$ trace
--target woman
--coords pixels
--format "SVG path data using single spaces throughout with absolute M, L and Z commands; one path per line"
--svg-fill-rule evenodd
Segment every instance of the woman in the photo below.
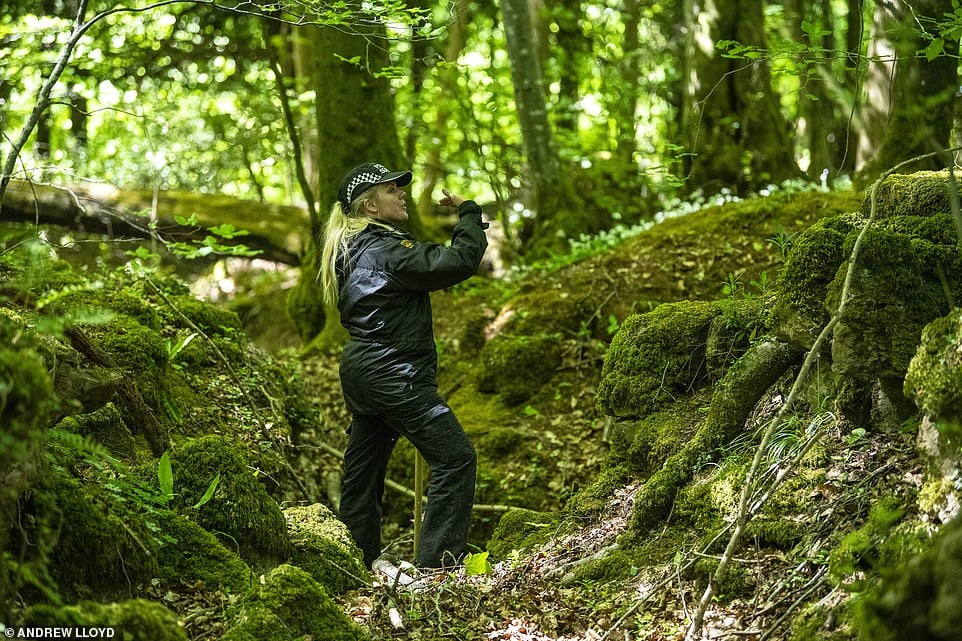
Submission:
M 451 286 L 472 276 L 478 269 L 487 244 L 479 205 L 444 190 L 440 205 L 458 207 L 459 221 L 453 231 L 450 246 L 419 242 L 398 227 L 408 219 L 403 188 L 413 179 L 410 171 L 392 172 L 380 164 L 366 163 L 351 170 L 343 179 L 326 228 L 320 274 L 325 300 L 339 308 L 341 322 L 351 335 L 341 358 L 340 375 L 346 406 L 352 412 L 339 517 L 347 525 L 370 567 L 381 551 L 381 503 L 388 460 L 400 434 L 408 438 L 430 466 L 431 474 L 416 566 L 433 569 L 457 563 L 464 554 L 475 489 L 476 454 L 456 416 L 438 394 L 436 378 L 437 361 L 429 292 Z

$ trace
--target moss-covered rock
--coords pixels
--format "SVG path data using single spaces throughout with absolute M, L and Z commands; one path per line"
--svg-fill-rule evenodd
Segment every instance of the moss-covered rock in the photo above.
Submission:
M 962 516 L 958 516 L 944 526 L 928 550 L 911 558 L 906 562 L 887 565 L 890 569 L 883 583 L 865 598 L 860 609 L 860 639 L 876 641 L 900 641 L 904 639 L 955 641 L 962 639 L 962 586 Z
M 954 308 L 950 313 L 931 322 L 923 329 L 919 346 L 909 365 L 905 381 L 905 393 L 912 398 L 923 412 L 934 420 L 962 424 L 962 309 Z
M 6 524 L 0 530 L 0 551 L 7 549 L 9 525 L 16 522 L 17 501 L 32 481 L 37 456 L 42 444 L 45 431 L 45 419 L 54 409 L 51 376 L 33 337 L 26 329 L 23 323 L 0 309 L 0 426 L 0 523 Z M 0 562 L 0 618 L 11 621 L 11 609 L 15 603 L 8 575 L 8 562 Z
M 951 211 L 949 184 L 950 177 L 948 171 L 922 171 L 909 174 L 892 174 L 877 186 L 874 196 L 876 203 L 876 218 L 886 218 L 908 216 L 930 216 Z M 871 213 L 872 205 L 872 191 L 867 189 L 861 207 L 861 214 L 867 218 Z
M 109 449 L 113 455 L 121 458 L 130 459 L 134 457 L 136 447 L 133 435 L 125 424 L 118 410 L 111 402 L 95 412 L 67 417 L 58 424 L 59 428 L 85 437 L 89 436 Z
M 558 517 L 552 514 L 519 508 L 509 510 L 502 515 L 487 545 L 487 550 L 495 557 L 499 559 L 507 558 L 513 551 L 518 550 L 530 549 L 545 542 L 558 532 Z
M 114 628 L 112 638 L 128 641 L 187 641 L 186 632 L 175 614 L 160 603 L 139 599 L 135 599 L 118 603 L 103 604 L 87 600 L 76 605 L 62 606 L 38 605 L 29 608 L 25 614 L 24 627 L 44 627 L 48 628 L 77 627 L 99 628 L 108 626 Z
M 507 335 L 501 334 L 486 343 L 481 353 L 481 361 L 484 368 L 477 382 L 479 391 L 499 393 L 504 403 L 510 406 L 519 404 L 530 398 L 545 384 L 550 381 L 561 363 L 561 350 L 557 336 L 545 335 Z
M 168 585 L 179 586 L 182 582 L 193 585 L 201 582 L 209 589 L 219 589 L 236 594 L 241 593 L 248 588 L 253 578 L 251 570 L 239 556 L 225 547 L 214 535 L 182 516 L 171 512 L 164 512 L 158 515 L 158 524 L 165 537 L 165 541 L 158 551 L 159 578 Z
M 171 452 L 171 463 L 174 479 L 174 499 L 171 506 L 196 520 L 203 528 L 220 536 L 229 549 L 234 549 L 246 561 L 255 567 L 275 564 L 288 558 L 290 547 L 286 524 L 280 508 L 248 465 L 248 453 L 235 439 L 225 436 L 212 435 L 190 440 Z M 192 506 L 198 502 L 219 475 L 219 480 L 213 498 L 195 510 Z
M 878 227 L 865 231 L 845 311 L 835 328 L 832 345 L 833 368 L 847 376 L 865 378 L 903 378 L 919 343 L 922 327 L 949 311 L 948 301 L 962 293 L 962 276 L 957 251 L 953 248 L 938 246 L 926 240 Z M 830 309 L 837 309 L 845 276 L 840 273 L 829 287 L 826 303 Z M 852 233 L 846 240 L 844 251 L 847 256 L 851 253 L 857 234 Z
M 840 266 L 845 259 L 844 248 L 845 239 L 853 229 L 860 229 L 865 223 L 859 216 L 853 214 L 829 218 L 820 220 L 807 229 L 795 240 L 777 279 L 778 298 L 772 308 L 769 323 L 779 338 L 801 349 L 809 349 L 830 317 L 829 311 L 824 307 L 829 285 L 835 278 Z
M 705 347 L 712 320 L 723 311 L 716 302 L 684 301 L 659 305 L 653 312 L 629 317 L 621 326 L 605 356 L 597 397 L 598 410 L 616 416 L 643 416 L 703 383 L 705 379 Z
M 33 515 L 28 521 L 34 525 L 25 534 L 39 557 L 37 561 L 54 583 L 47 588 L 55 590 L 65 597 L 121 598 L 131 596 L 140 584 L 155 576 L 158 571 L 157 553 L 158 541 L 144 519 L 134 519 L 135 506 L 132 512 L 121 513 L 117 501 L 102 492 L 98 483 L 82 483 L 63 469 L 49 468 L 37 481 L 30 501 L 23 505 L 23 513 Z
M 266 575 L 261 583 L 229 610 L 230 628 L 220 641 L 286 641 L 306 637 L 327 641 L 364 641 L 371 637 L 366 629 L 353 622 L 331 599 L 327 592 L 305 571 L 290 565 L 281 565 Z
M 287 525 L 293 550 L 292 557 L 293 564 L 308 572 L 330 594 L 339 594 L 369 582 L 369 576 L 363 562 L 363 555 L 357 547 L 345 525 L 323 504 L 287 507 L 283 512 Z

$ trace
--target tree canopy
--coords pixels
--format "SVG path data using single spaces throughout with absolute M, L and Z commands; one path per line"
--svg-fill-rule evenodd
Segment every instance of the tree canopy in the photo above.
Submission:
M 520 251 L 536 245 L 563 250 L 565 239 L 649 218 L 672 197 L 731 192 L 741 196 L 793 178 L 830 182 L 840 179 L 873 180 L 879 171 L 912 155 L 949 146 L 953 128 L 960 10 L 936 1 L 892 11 L 883 3 L 716 3 L 710 7 L 691 2 L 547 2 L 495 4 L 469 0 L 257 4 L 187 0 L 116 4 L 99 0 L 49 0 L 39 4 L 14 0 L 0 14 L 0 96 L 6 172 L 16 178 L 55 183 L 102 182 L 129 188 L 217 193 L 281 204 L 305 205 L 308 199 L 329 200 L 332 180 L 349 160 L 365 161 L 371 154 L 415 169 L 414 197 L 430 229 L 434 215 L 422 193 L 442 179 L 493 207 Z M 51 80 L 49 99 L 40 98 L 43 84 Z M 321 218 L 329 202 L 317 202 Z M 334 62 L 344 67 L 331 77 Z M 22 132 L 25 145 L 13 147 Z

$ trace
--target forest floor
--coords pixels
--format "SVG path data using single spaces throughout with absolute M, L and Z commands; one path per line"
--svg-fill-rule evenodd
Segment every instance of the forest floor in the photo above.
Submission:
M 375 639 L 489 639 L 499 641 L 655 641 L 684 639 L 693 613 L 706 587 L 703 575 L 692 570 L 704 558 L 717 559 L 718 553 L 707 554 L 695 540 L 675 550 L 666 550 L 660 563 L 633 569 L 633 578 L 610 582 L 573 580 L 573 570 L 613 550 L 629 522 L 633 496 L 639 486 L 636 482 L 617 491 L 601 516 L 589 523 L 570 523 L 544 544 L 495 563 L 489 573 L 470 576 L 464 570 L 428 575 L 423 589 L 412 591 L 392 584 L 381 574 L 373 586 L 340 597 L 341 604 L 357 621 L 371 628 Z M 708 609 L 700 639 L 786 639 L 789 624 L 811 604 L 832 609 L 853 596 L 829 577 L 830 542 L 851 530 L 853 521 L 862 518 L 870 505 L 882 497 L 913 495 L 920 487 L 922 476 L 912 437 L 890 433 L 853 437 L 831 430 L 823 435 L 823 445 L 832 452 L 832 464 L 821 480 L 811 484 L 811 510 L 793 515 L 800 529 L 809 532 L 804 541 L 789 550 L 764 547 L 745 540 L 735 558 L 737 585 Z M 651 534 L 653 538 L 664 537 L 666 543 L 679 540 L 670 534 L 670 518 L 663 531 Z M 730 529 L 717 534 L 723 546 L 728 541 Z

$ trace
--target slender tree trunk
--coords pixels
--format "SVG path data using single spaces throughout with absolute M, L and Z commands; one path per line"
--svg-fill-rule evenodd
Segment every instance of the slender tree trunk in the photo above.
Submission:
M 761 0 L 686 0 L 685 17 L 689 58 L 685 84 L 684 104 L 681 116 L 684 146 L 689 153 L 684 167 L 688 191 L 701 190 L 710 194 L 728 188 L 739 194 L 749 193 L 769 184 L 802 175 L 795 164 L 789 128 L 780 111 L 779 98 L 772 89 L 769 69 L 764 57 L 725 58 L 716 48 L 717 42 L 730 41 L 765 50 L 763 5 Z
M 433 209 L 434 201 L 434 192 L 439 181 L 448 173 L 442 165 L 442 153 L 446 140 L 445 134 L 453 133 L 449 124 L 454 116 L 454 105 L 457 101 L 450 99 L 459 95 L 460 90 L 457 82 L 460 72 L 455 64 L 465 44 L 465 32 L 468 17 L 467 8 L 467 0 L 456 0 L 447 32 L 448 37 L 444 50 L 444 59 L 448 64 L 439 69 L 438 74 L 439 94 L 450 98 L 437 103 L 437 115 L 434 128 L 435 136 L 429 137 L 428 145 L 425 150 L 419 183 L 420 191 L 417 197 L 417 209 L 421 218 L 427 222 Z
M 528 0 L 502 0 L 502 12 L 517 110 L 528 170 L 529 187 L 532 193 L 528 205 L 535 213 L 534 229 L 526 249 L 531 255 L 566 248 L 566 238 L 586 229 L 582 210 L 576 197 L 569 178 L 562 170 L 555 150 L 553 136 L 549 123 L 544 78 L 537 54 L 537 44 Z
M 635 168 L 634 153 L 637 149 L 636 126 L 636 113 L 638 105 L 638 91 L 640 72 L 640 0 L 624 0 L 622 13 L 625 27 L 625 34 L 623 46 L 623 58 L 620 62 L 622 86 L 625 90 L 620 100 L 615 101 L 611 109 L 617 127 L 615 155 L 625 167 Z
M 954 116 L 955 95 L 958 88 L 958 42 L 946 39 L 944 53 L 930 61 L 918 52 L 928 46 L 928 40 L 919 31 L 919 26 L 941 19 L 947 8 L 941 0 L 927 0 L 909 5 L 897 0 L 884 0 L 876 4 L 872 30 L 868 74 L 862 108 L 863 113 L 856 178 L 856 184 L 867 185 L 874 181 L 881 172 L 905 160 L 949 147 Z M 940 159 L 931 156 L 914 169 L 936 169 L 941 167 Z

